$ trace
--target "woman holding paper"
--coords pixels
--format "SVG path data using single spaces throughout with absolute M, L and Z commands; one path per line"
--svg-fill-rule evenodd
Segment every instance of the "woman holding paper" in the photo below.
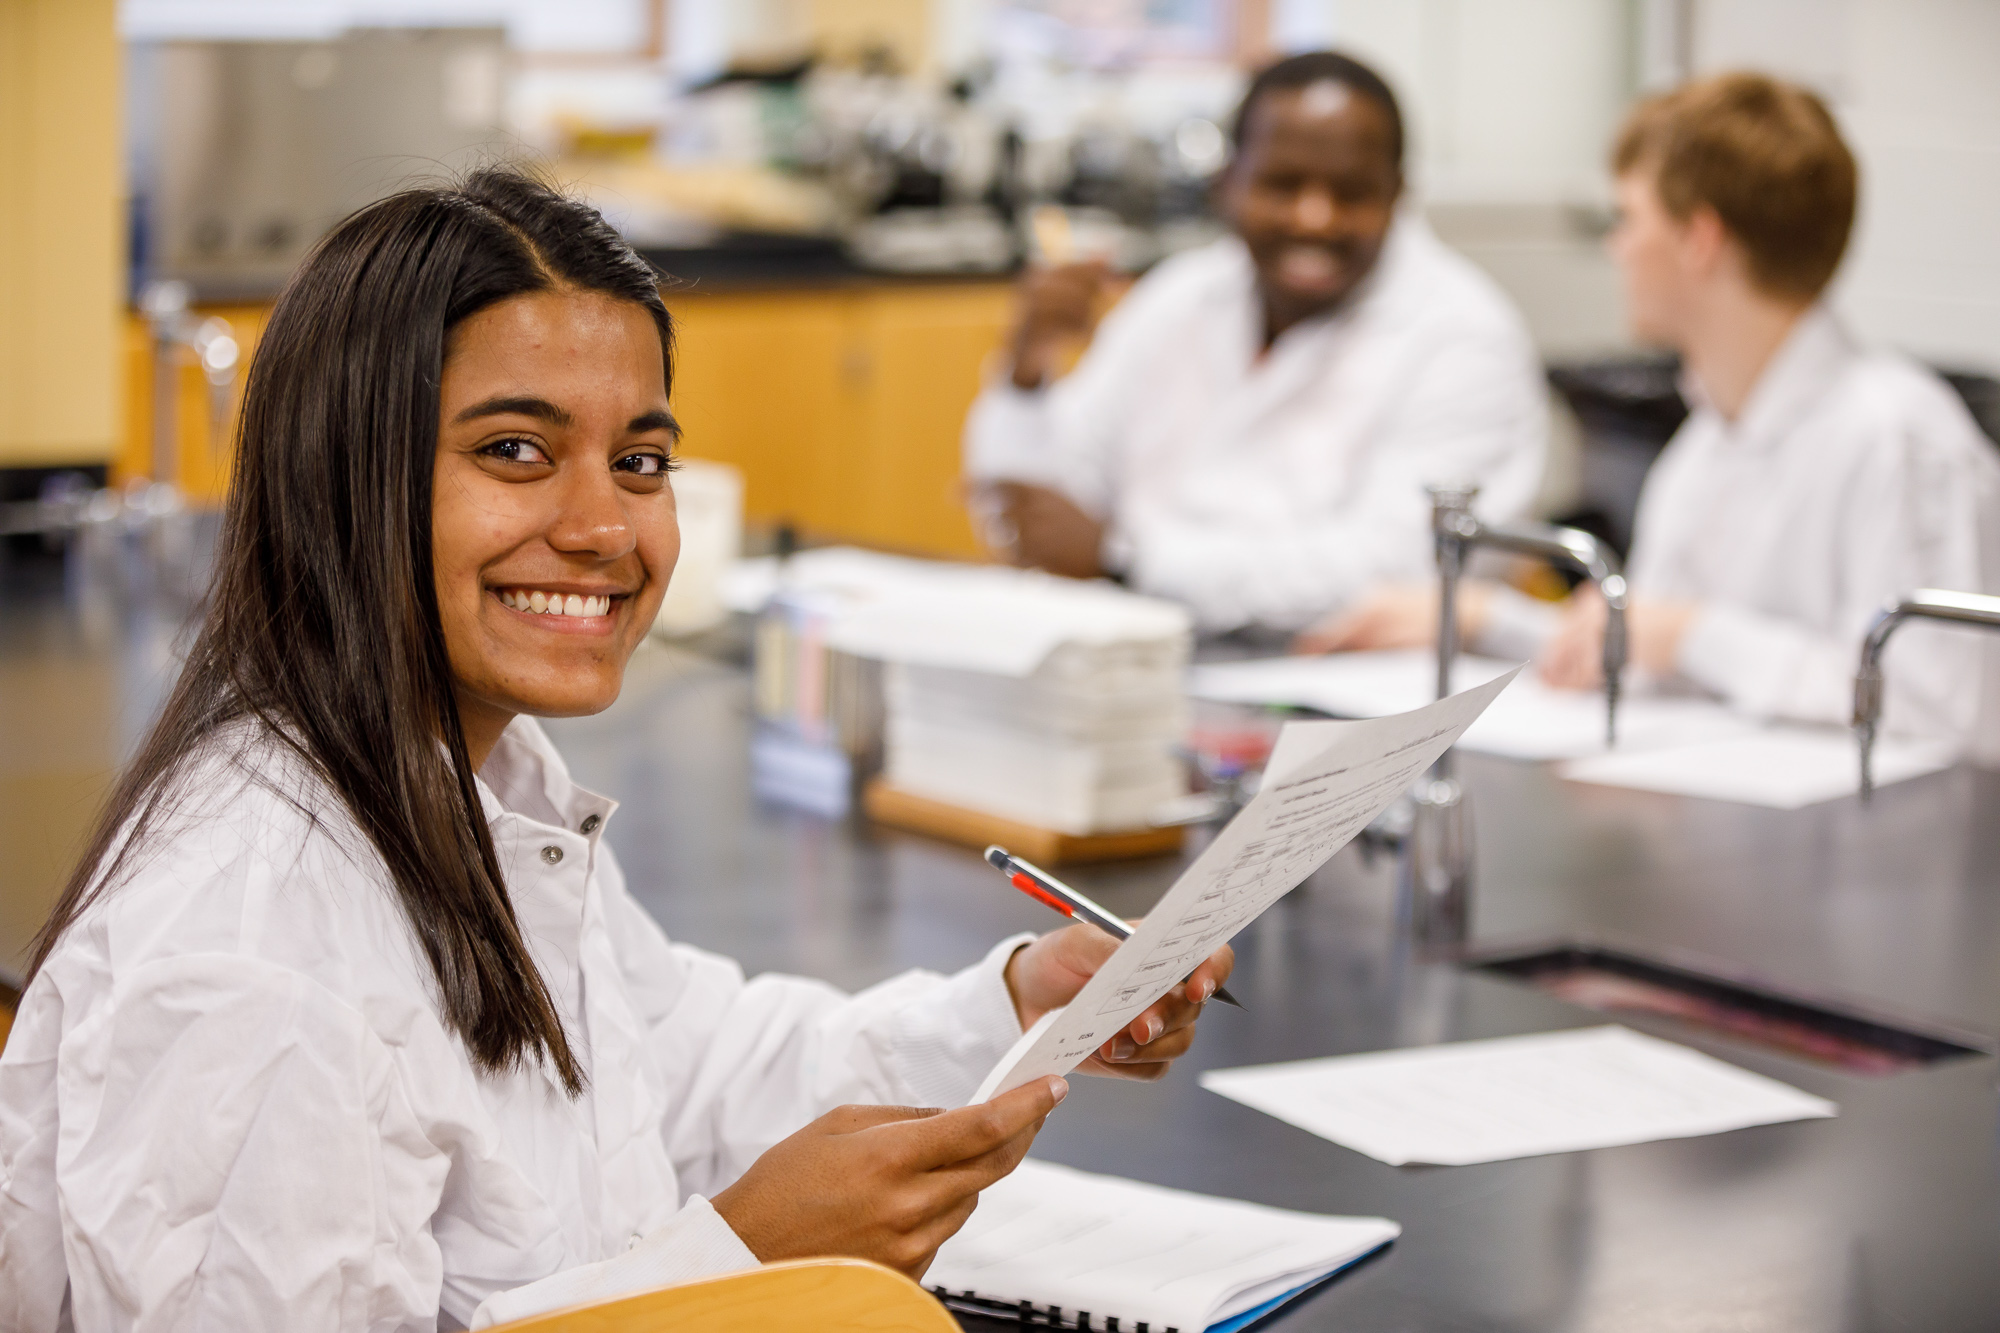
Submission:
M 907 973 L 850 998 L 818 982 L 764 975 L 666 938 L 629 895 L 603 832 L 615 804 L 575 785 L 534 719 L 605 709 L 659 605 L 676 558 L 668 318 L 650 270 L 593 211 L 515 173 L 483 172 L 456 188 L 408 191 L 355 214 L 318 247 L 279 300 L 251 375 L 214 593 L 183 673 L 43 934 L 0 1074 L 0 1328 L 191 1326 L 341 1330 L 461 1327 L 791 1256 L 857 1254 L 919 1274 L 990 1183 L 1012 1169 L 1067 1085 L 1053 1077 L 958 1111 L 985 1072 L 1036 1018 L 1069 1000 L 1113 949 L 1090 927 L 1010 940 L 955 977 Z M 1195 1015 L 1231 968 L 1224 949 L 1094 1056 L 1094 1072 L 1152 1079 L 1189 1045 Z

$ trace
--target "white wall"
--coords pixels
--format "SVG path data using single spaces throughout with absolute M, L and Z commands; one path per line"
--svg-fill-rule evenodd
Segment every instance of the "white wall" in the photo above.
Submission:
M 1943 363 L 2000 373 L 2000 0 L 1274 0 L 1274 35 L 1282 48 L 1338 44 L 1379 65 L 1409 106 L 1414 183 L 1441 232 L 1495 274 L 1523 306 L 1546 352 L 1561 355 L 1617 345 L 1624 339 L 1615 279 L 1578 222 L 1607 197 L 1604 154 L 1631 97 L 1683 60 L 1694 73 L 1759 68 L 1807 84 L 1827 98 L 1862 162 L 1862 205 L 1855 241 L 1834 290 L 1833 301 L 1862 335 Z
M 1333 43 L 1375 64 L 1399 91 L 1412 123 L 1412 174 L 1427 199 L 1534 202 L 1602 198 L 1602 154 L 1631 91 L 1627 5 L 1610 0 L 1329 0 L 1324 31 Z
M 1827 97 L 1849 136 L 1863 169 L 1861 212 L 1855 241 L 1834 292 L 1835 303 L 1863 335 L 1944 363 L 2000 373 L 2000 4 L 1992 0 L 1703 0 L 1697 12 L 1695 58 L 1698 71 L 1756 66 L 1800 80 Z

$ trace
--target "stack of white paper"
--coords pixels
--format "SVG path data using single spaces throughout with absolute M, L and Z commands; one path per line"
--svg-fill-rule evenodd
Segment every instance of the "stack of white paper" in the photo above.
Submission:
M 1222 702 L 1308 707 L 1340 717 L 1377 717 L 1410 710 L 1435 698 L 1435 655 L 1427 651 L 1394 651 L 1290 657 L 1199 666 L 1189 674 L 1189 691 L 1194 697 Z M 1530 671 L 1522 673 L 1461 738 L 1460 748 L 1518 759 L 1569 759 L 1606 752 L 1605 702 L 1602 693 L 1549 688 Z M 1635 696 L 1628 693 L 1619 703 L 1617 753 L 1656 749 L 1747 733 L 1755 724 L 1708 700 Z M 1454 663 L 1453 689 L 1462 690 L 1500 675 L 1510 664 L 1478 657 L 1461 657 Z
M 1140 827 L 1186 791 L 1183 768 L 1174 751 L 1186 727 L 1180 683 L 1187 659 L 1187 638 L 1173 637 L 1106 643 L 1063 642 L 1026 676 L 898 664 L 888 671 L 885 777 L 899 789 L 1042 827 L 1078 834 Z
M 827 648 L 887 663 L 884 777 L 901 791 L 1075 835 L 1139 827 L 1186 790 L 1177 750 L 1185 729 L 1184 680 L 1192 629 L 1186 612 L 1174 604 L 1130 594 L 1108 583 L 1085 583 L 1009 568 L 920 561 L 838 548 L 801 553 L 774 575 L 792 595 L 808 591 L 822 617 Z M 740 605 L 755 600 L 763 578 L 746 573 L 735 584 Z
M 1646 1142 L 1838 1114 L 1833 1103 L 1678 1045 L 1614 1026 L 1205 1072 L 1201 1086 L 1389 1164 L 1457 1165 Z
M 1258 1313 L 1386 1245 L 1401 1232 L 1396 1223 L 1381 1218 L 1320 1216 L 1211 1197 L 1029 1160 L 1009 1176 L 982 1192 L 978 1209 L 960 1231 L 943 1245 L 923 1281 L 941 1296 L 1018 1310 L 1027 1301 L 1041 1325 L 1093 1329 L 1149 1327 L 1157 1333 L 1192 1333 Z

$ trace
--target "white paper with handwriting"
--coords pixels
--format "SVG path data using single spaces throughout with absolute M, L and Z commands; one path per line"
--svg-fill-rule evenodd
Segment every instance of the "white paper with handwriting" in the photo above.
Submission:
M 1512 680 L 1519 669 L 1412 712 L 1358 721 L 1287 723 L 1258 793 L 1215 838 L 1069 1005 L 1044 1017 L 995 1065 L 971 1100 L 978 1103 L 1046 1075 L 1066 1075 L 1236 933 L 1335 854 L 1412 784 Z

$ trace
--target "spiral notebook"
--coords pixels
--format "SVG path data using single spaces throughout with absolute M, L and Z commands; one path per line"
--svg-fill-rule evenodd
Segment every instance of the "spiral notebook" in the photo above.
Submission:
M 964 1228 L 941 1248 L 923 1282 L 952 1310 L 1048 1327 L 1130 1333 L 1238 1333 L 1388 1245 L 1401 1229 L 1383 1218 L 1327 1216 L 1279 1209 L 1085 1172 L 1031 1159 L 982 1194 L 979 1206 Z

